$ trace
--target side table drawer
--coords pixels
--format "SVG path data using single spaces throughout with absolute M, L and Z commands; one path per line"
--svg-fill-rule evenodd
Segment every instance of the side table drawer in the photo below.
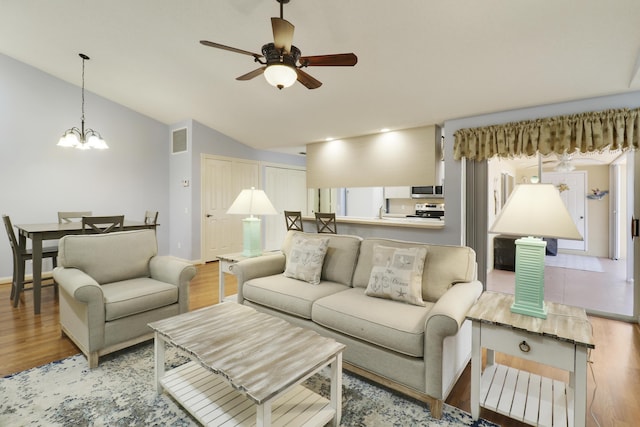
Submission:
M 219 265 L 220 271 L 223 273 L 230 274 L 234 274 L 232 270 L 233 270 L 233 266 L 235 263 L 228 261 L 224 260 L 220 260 Z
M 481 337 L 482 347 L 488 348 L 503 353 L 520 358 L 552 366 L 569 371 L 574 371 L 575 345 L 571 343 L 559 341 L 556 339 L 500 326 L 485 324 L 481 324 Z M 523 341 L 527 344 L 522 344 L 524 351 L 520 348 Z

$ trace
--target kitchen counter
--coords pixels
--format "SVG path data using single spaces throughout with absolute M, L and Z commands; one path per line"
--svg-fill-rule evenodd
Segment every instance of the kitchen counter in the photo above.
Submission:
M 443 220 L 427 218 L 415 218 L 407 217 L 404 215 L 383 215 L 382 218 L 376 217 L 348 217 L 340 216 L 336 217 L 336 222 L 340 223 L 370 225 L 376 226 L 395 227 L 421 228 L 426 229 L 443 229 L 445 224 Z M 303 220 L 315 222 L 315 217 L 303 217 Z

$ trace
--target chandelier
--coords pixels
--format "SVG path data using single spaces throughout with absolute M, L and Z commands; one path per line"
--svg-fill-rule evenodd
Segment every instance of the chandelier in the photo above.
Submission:
M 89 128 L 85 129 L 85 124 L 84 105 L 85 101 L 84 92 L 84 87 L 85 61 L 90 59 L 87 55 L 80 53 L 79 55 L 82 59 L 82 104 L 81 109 L 82 113 L 81 118 L 81 128 L 73 127 L 65 131 L 59 140 L 57 145 L 63 147 L 72 147 L 80 149 L 87 150 L 92 148 L 97 149 L 105 149 L 109 148 L 98 132 Z

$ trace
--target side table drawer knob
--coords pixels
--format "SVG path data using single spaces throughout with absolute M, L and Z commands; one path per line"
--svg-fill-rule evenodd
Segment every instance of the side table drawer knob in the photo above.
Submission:
M 519 345 L 520 350 L 523 352 L 527 353 L 532 349 L 526 341 L 522 341 Z

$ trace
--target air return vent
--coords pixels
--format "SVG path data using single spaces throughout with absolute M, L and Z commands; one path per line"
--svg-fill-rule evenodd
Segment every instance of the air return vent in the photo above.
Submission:
M 172 133 L 172 153 L 174 154 L 188 151 L 187 150 L 187 131 L 186 127 L 181 129 L 175 130 Z

